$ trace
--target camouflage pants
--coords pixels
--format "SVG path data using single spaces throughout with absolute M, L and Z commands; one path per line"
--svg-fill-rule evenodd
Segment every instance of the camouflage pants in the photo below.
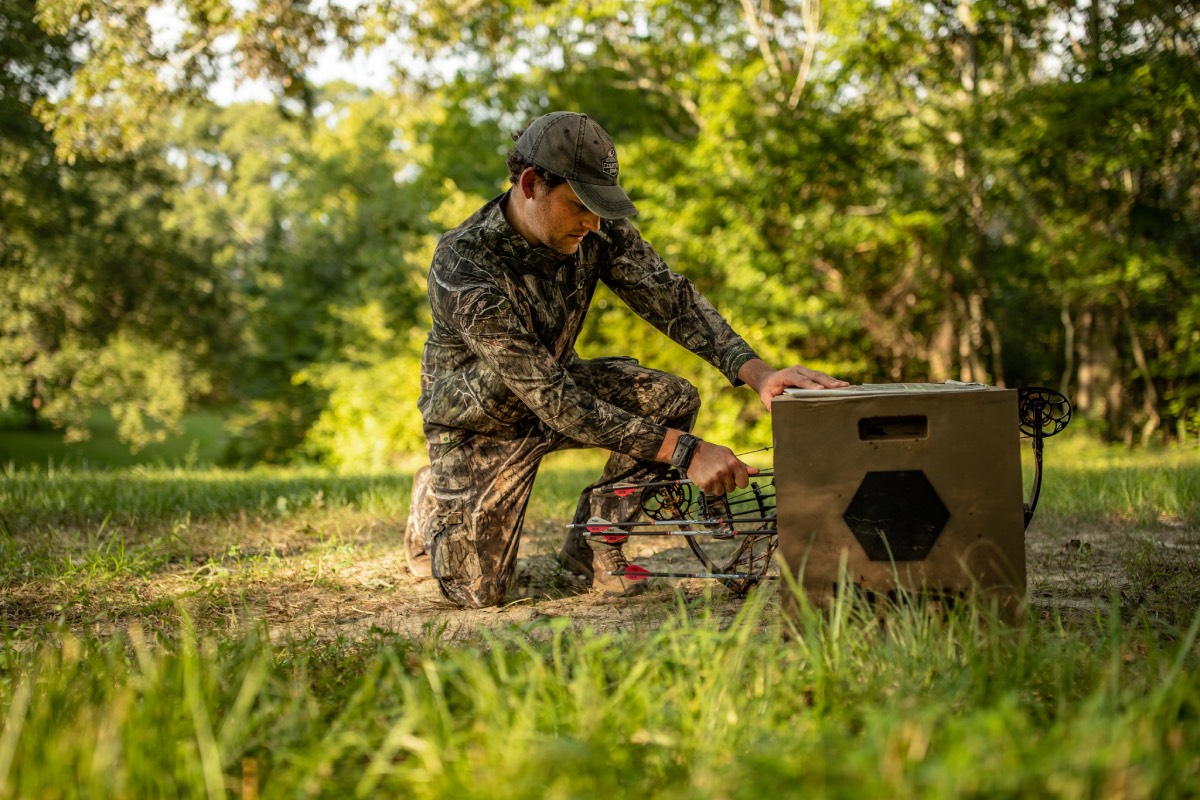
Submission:
M 426 424 L 425 430 L 432 471 L 430 486 L 435 500 L 422 537 L 431 554 L 432 572 L 445 596 L 462 607 L 496 606 L 503 600 L 513 573 L 524 515 L 540 462 L 549 452 L 585 446 L 556 431 L 535 417 L 514 427 L 510 436 L 486 435 L 466 430 Z M 644 367 L 627 358 L 606 358 L 576 362 L 569 369 L 573 381 L 598 397 L 643 418 L 678 429 L 691 430 L 700 402 L 696 389 L 684 379 Z M 592 495 L 590 486 L 582 492 L 575 516 L 577 523 L 596 515 L 614 521 L 633 520 L 640 511 L 637 496 Z M 625 455 L 613 452 L 595 486 L 619 480 L 642 481 L 656 480 L 669 466 L 636 460 Z M 414 506 L 423 498 L 413 497 Z

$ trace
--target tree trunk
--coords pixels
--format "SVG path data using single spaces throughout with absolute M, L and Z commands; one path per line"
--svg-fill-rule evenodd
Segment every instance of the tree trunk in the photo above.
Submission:
M 1131 304 L 1126 294 L 1122 290 L 1119 295 L 1123 307 L 1126 311 L 1124 320 L 1135 365 L 1143 382 L 1142 403 L 1146 419 L 1141 432 L 1141 444 L 1146 445 L 1161 425 L 1162 419 L 1157 409 L 1158 403 L 1158 396 L 1152 372 L 1141 340 L 1134 325 L 1134 320 L 1129 312 Z
M 1112 309 L 1089 307 L 1080 311 L 1076 325 L 1078 366 L 1077 371 L 1078 388 L 1074 405 L 1083 416 L 1105 421 L 1107 438 L 1114 438 L 1119 431 L 1126 394 L 1123 378 L 1118 369 L 1119 356 L 1115 342 L 1117 324 Z
M 41 379 L 35 379 L 30 381 L 30 387 L 28 404 L 27 409 L 28 415 L 27 420 L 26 429 L 30 431 L 37 431 L 41 429 L 40 418 L 40 411 L 43 402 L 41 388 Z
M 1071 315 L 1069 300 L 1064 296 L 1062 300 L 1061 316 L 1064 332 L 1064 369 L 1061 377 L 1059 390 L 1065 397 L 1070 398 L 1072 382 L 1075 372 L 1076 342 L 1076 332 L 1075 323 Z
M 941 319 L 929 341 L 927 359 L 929 366 L 929 379 L 934 382 L 944 381 L 951 377 L 952 369 L 957 353 L 957 345 L 953 315 L 948 302 L 943 310 Z

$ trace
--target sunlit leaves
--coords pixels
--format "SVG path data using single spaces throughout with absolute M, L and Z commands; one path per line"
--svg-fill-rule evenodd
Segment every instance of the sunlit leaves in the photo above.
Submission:
M 146 296 L 105 277 L 117 255 L 148 266 L 183 251 L 194 277 L 160 282 L 202 309 L 203 287 L 235 289 L 235 307 L 222 321 L 239 343 L 230 353 L 233 393 L 278 431 L 281 454 L 309 432 L 308 453 L 335 461 L 343 451 L 373 460 L 365 443 L 378 435 L 400 450 L 418 439 L 412 405 L 424 311 L 424 277 L 433 240 L 502 189 L 507 134 L 552 108 L 586 110 L 612 134 L 621 153 L 622 183 L 643 210 L 637 224 L 673 267 L 691 278 L 772 363 L 800 360 L 854 380 L 961 379 L 1064 385 L 1078 396 L 1080 415 L 1103 418 L 1111 434 L 1196 417 L 1194 356 L 1200 119 L 1194 8 L 1137 0 L 1058 5 L 1012 0 L 937 2 L 846 0 L 551 2 L 192 0 L 143 3 L 39 0 L 40 20 L 78 42 L 79 68 L 72 72 L 66 38 L 40 58 L 14 48 L 31 73 L 5 71 L 7 97 L 43 98 L 38 119 L 19 115 L 28 146 L 0 145 L 7 215 L 5 263 L 28 265 L 22 282 L 42 299 L 7 302 L 0 382 L 13 397 L 29 374 L 19 355 L 44 347 L 45 332 L 115 315 L 164 331 Z M 586 354 L 628 353 L 697 382 L 710 405 L 701 422 L 724 436 L 765 437 L 767 417 L 705 365 L 673 348 L 602 290 L 579 348 Z M 311 68 L 321 48 L 375 45 L 391 36 L 406 55 L 391 91 L 374 95 L 348 86 L 313 87 Z M 217 108 L 201 101 L 217 77 L 263 80 L 278 102 Z M 90 155 L 172 168 L 116 177 L 58 171 L 37 119 L 52 125 L 58 156 L 92 170 Z M 118 326 L 107 323 L 87 347 L 102 348 Z M 409 427 L 371 427 L 401 416 Z M 138 282 L 162 274 L 138 267 Z
M 343 3 L 310 3 L 303 0 L 179 0 L 148 2 L 138 0 L 98 3 L 87 0 L 37 0 L 38 18 L 48 31 L 61 35 L 74 31 L 83 31 L 86 56 L 64 90 L 42 99 L 38 115 L 53 127 L 58 156 L 66 162 L 81 156 L 104 158 L 135 151 L 147 144 L 149 129 L 165 110 L 202 99 L 215 81 L 222 77 L 262 81 L 287 109 L 309 110 L 314 100 L 308 73 L 319 53 L 329 45 L 354 50 L 363 34 L 358 22 L 363 9 Z

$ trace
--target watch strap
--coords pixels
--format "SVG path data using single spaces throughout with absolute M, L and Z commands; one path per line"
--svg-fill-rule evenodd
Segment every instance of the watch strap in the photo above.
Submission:
M 686 471 L 692 460 L 696 450 L 701 441 L 699 438 L 689 433 L 683 433 L 678 439 L 672 454 L 671 460 L 671 464 L 681 470 Z

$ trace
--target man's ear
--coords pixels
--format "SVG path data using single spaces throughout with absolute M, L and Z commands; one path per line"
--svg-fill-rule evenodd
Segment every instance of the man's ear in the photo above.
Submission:
M 518 185 L 523 197 L 527 199 L 533 199 L 539 182 L 536 172 L 532 167 L 527 167 L 520 175 Z

